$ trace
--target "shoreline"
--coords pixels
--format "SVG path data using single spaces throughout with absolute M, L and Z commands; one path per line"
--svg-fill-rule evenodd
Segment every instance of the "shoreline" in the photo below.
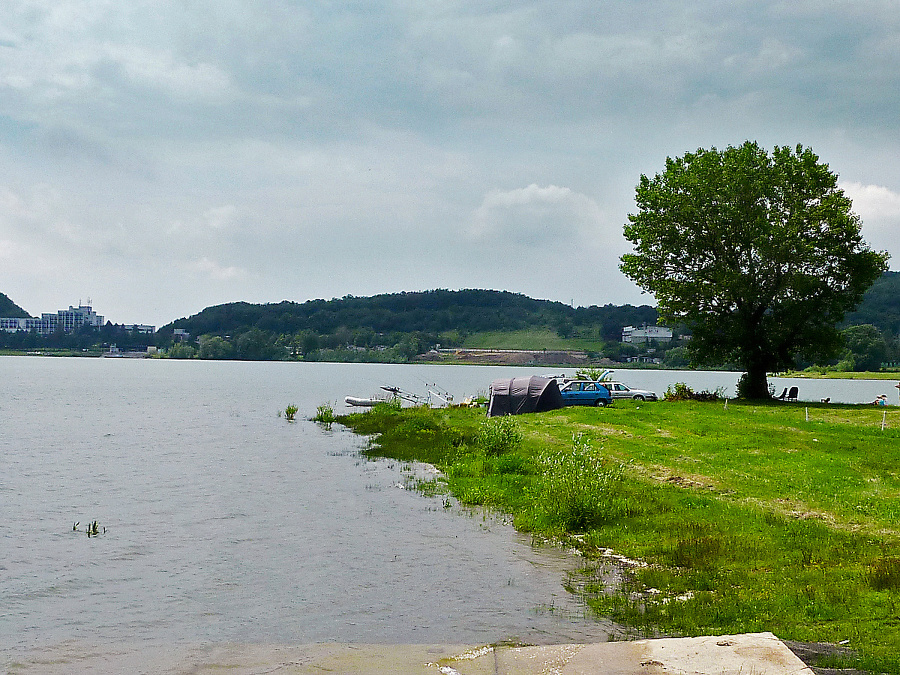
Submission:
M 877 610 L 899 587 L 886 553 L 897 539 L 890 498 L 876 488 L 894 486 L 892 442 L 899 432 L 895 415 L 885 427 L 882 412 L 867 405 L 816 405 L 812 419 L 809 403 L 659 403 L 648 405 L 624 401 L 608 409 L 569 408 L 511 418 L 522 437 L 515 445 L 496 452 L 480 445 L 484 417 L 466 411 L 386 410 L 344 416 L 337 422 L 376 439 L 370 454 L 433 463 L 447 476 L 446 488 L 465 504 L 489 506 L 511 514 L 517 529 L 537 535 L 571 537 L 589 560 L 607 549 L 647 564 L 630 571 L 624 587 L 592 586 L 584 599 L 600 615 L 638 631 L 689 635 L 742 630 L 772 630 L 785 639 L 840 643 L 849 638 L 867 659 L 892 672 L 900 672 L 893 647 L 900 639 L 889 612 Z M 871 618 L 864 635 L 858 632 L 858 616 Z
M 432 675 L 440 672 L 450 675 L 535 675 L 548 672 L 589 675 L 613 672 L 625 675 L 648 673 L 647 666 L 655 663 L 656 672 L 678 673 L 709 672 L 736 675 L 748 672 L 763 672 L 773 675 L 796 675 L 831 672 L 815 669 L 818 660 L 851 655 L 851 650 L 831 644 L 784 642 L 768 632 L 683 638 L 657 638 L 595 643 L 568 643 L 548 645 L 386 644 L 343 643 L 285 644 L 205 643 L 201 644 L 131 645 L 86 645 L 73 639 L 48 647 L 32 647 L 5 665 L 9 673 L 59 675 L 73 672 L 110 675 L 126 672 L 144 672 L 197 675 L 219 673 L 225 670 L 236 675 L 255 675 L 262 672 L 283 672 L 298 675 L 327 672 L 405 675 Z

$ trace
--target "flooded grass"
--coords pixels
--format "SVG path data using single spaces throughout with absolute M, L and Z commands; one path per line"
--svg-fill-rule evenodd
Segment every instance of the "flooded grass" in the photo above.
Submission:
M 859 655 L 858 663 L 887 672 L 900 672 L 900 529 L 900 410 L 868 406 L 678 402 L 636 403 L 628 401 L 605 409 L 572 408 L 515 418 L 521 441 L 500 452 L 485 440 L 483 410 L 384 409 L 338 418 L 361 434 L 377 434 L 368 453 L 431 463 L 441 469 L 448 489 L 461 503 L 494 507 L 510 514 L 519 529 L 570 541 L 590 557 L 608 549 L 647 564 L 629 569 L 624 585 L 586 594 L 586 602 L 600 614 L 650 634 L 690 635 L 771 631 L 785 640 L 838 643 L 846 640 Z

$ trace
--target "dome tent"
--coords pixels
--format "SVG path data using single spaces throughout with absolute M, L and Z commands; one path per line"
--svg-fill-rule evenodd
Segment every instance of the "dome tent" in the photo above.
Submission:
M 554 379 L 536 376 L 505 379 L 499 379 L 492 382 L 490 389 L 490 401 L 488 409 L 488 417 L 552 410 L 563 407 L 563 401 L 557 384 Z

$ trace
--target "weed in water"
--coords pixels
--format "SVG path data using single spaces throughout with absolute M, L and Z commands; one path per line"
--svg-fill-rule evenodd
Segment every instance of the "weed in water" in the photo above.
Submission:
M 287 421 L 294 421 L 296 414 L 298 410 L 297 406 L 293 405 L 288 405 L 284 411 Z
M 315 415 L 312 420 L 318 422 L 325 424 L 330 424 L 336 420 L 333 408 L 330 403 L 325 403 L 317 406 Z

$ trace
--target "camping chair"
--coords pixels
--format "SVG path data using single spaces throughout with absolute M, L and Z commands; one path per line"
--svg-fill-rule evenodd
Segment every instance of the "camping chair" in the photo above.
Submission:
M 798 386 L 794 386 L 790 388 L 786 400 L 791 401 L 797 401 L 798 395 Z
M 788 392 L 788 388 L 786 387 L 785 387 L 782 392 L 780 396 L 777 397 L 777 400 L 785 400 L 786 397 Z

